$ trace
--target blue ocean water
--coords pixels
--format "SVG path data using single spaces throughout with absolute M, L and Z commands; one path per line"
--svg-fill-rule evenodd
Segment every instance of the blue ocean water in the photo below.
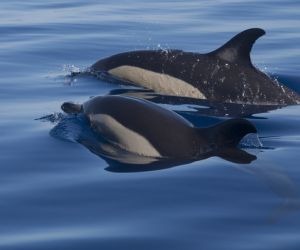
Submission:
M 117 1 L 89 0 L 66 0 L 38 1 L 2 0 L 0 4 L 0 67 L 1 71 L 0 88 L 0 249 L 163 249 L 273 249 L 300 249 L 300 188 L 299 153 L 300 145 L 300 106 L 293 106 L 253 115 L 249 118 L 257 126 L 264 148 L 251 149 L 258 159 L 248 165 L 235 164 L 215 157 L 193 163 L 157 171 L 133 173 L 118 173 L 106 171 L 107 163 L 81 145 L 71 140 L 62 140 L 49 134 L 60 115 L 60 106 L 64 101 L 83 102 L 91 96 L 106 94 L 126 87 L 90 77 L 68 77 L 72 71 L 82 71 L 99 59 L 120 52 L 139 49 L 176 48 L 188 51 L 207 52 L 217 48 L 238 32 L 251 27 L 261 27 L 267 31 L 267 35 L 258 40 L 252 51 L 252 60 L 258 68 L 274 76 L 300 93 L 300 1 L 252 0 L 185 1 L 167 0 L 160 1 L 130 0 Z M 196 123 L 217 121 L 223 118 L 210 115 L 198 119 L 191 111 L 183 114 Z M 55 122 L 38 118 L 51 115 Z M 170 109 L 179 110 L 178 106 L 167 105 Z

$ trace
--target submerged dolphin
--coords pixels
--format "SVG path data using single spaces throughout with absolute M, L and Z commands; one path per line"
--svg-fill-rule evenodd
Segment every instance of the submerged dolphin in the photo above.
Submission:
M 193 161 L 213 156 L 219 156 L 228 160 L 241 163 L 248 163 L 255 159 L 255 156 L 250 155 L 236 147 L 242 138 L 249 133 L 257 133 L 256 128 L 248 121 L 244 119 L 232 119 L 207 128 L 196 128 L 189 122 L 174 112 L 163 108 L 151 102 L 144 100 L 130 97 L 118 96 L 101 96 L 93 98 L 81 105 L 70 103 L 64 103 L 61 108 L 67 113 L 83 113 L 87 118 L 95 132 L 101 135 L 105 142 L 99 143 L 99 147 L 94 143 L 92 145 L 86 141 L 82 143 L 93 151 L 102 156 L 108 161 L 131 165 L 146 164 L 153 162 L 159 159 L 175 159 L 181 162 Z
M 127 52 L 119 54 L 97 61 L 91 68 L 91 73 L 107 72 L 114 77 L 155 91 L 162 94 L 174 95 L 204 99 L 215 101 L 231 103 L 252 104 L 262 104 L 266 105 L 275 104 L 300 104 L 300 97 L 297 93 L 282 85 L 254 67 L 250 58 L 250 53 L 253 45 L 258 38 L 266 33 L 263 29 L 253 28 L 244 31 L 238 34 L 225 44 L 216 50 L 206 54 L 202 54 L 190 52 L 184 52 L 180 50 L 152 50 Z

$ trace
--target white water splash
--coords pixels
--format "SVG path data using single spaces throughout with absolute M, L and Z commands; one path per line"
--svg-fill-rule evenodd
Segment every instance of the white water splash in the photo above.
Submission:
M 82 132 L 82 128 L 79 118 L 78 120 L 76 116 L 67 116 L 59 122 L 50 132 L 50 135 L 56 138 L 60 138 L 59 139 L 71 142 L 75 142 L 78 140 L 79 136 Z
M 257 133 L 250 133 L 243 137 L 239 144 L 239 147 L 244 148 L 254 148 L 259 149 L 263 147 L 263 145 L 259 138 Z
M 78 67 L 72 64 L 64 64 L 63 67 L 63 72 L 67 74 L 79 73 L 83 70 Z
M 44 116 L 36 119 L 34 120 L 39 120 L 45 122 L 57 123 L 63 119 L 65 118 L 65 114 L 58 112 L 54 112 L 53 114 L 47 115 Z

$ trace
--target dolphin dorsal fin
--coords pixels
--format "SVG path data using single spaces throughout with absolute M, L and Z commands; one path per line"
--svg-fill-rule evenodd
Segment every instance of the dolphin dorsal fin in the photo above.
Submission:
M 222 46 L 216 50 L 212 52 L 211 53 L 226 61 L 228 61 L 234 63 L 242 63 L 247 64 L 252 66 L 251 60 L 250 57 L 250 53 L 253 45 L 258 38 L 265 34 L 265 30 L 258 28 L 254 28 L 243 31 L 235 36 Z

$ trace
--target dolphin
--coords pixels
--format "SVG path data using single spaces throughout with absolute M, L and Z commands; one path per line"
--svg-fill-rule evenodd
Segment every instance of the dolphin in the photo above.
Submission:
M 81 105 L 68 102 L 62 104 L 61 109 L 67 113 L 72 113 L 76 114 L 81 113 L 87 118 L 92 129 L 104 139 L 105 143 L 94 144 L 92 145 L 86 141 L 81 144 L 90 145 L 91 151 L 95 152 L 110 162 L 115 162 L 130 165 L 141 165 L 155 162 L 161 160 L 177 160 L 177 162 L 185 162 L 198 160 L 213 156 L 218 156 L 230 161 L 242 163 L 249 163 L 257 158 L 236 147 L 244 136 L 250 133 L 257 133 L 255 126 L 245 119 L 233 119 L 205 128 L 199 128 L 195 127 L 188 121 L 176 113 L 159 106 L 149 101 L 132 97 L 120 96 L 96 96 Z
M 253 104 L 264 105 L 287 105 L 300 103 L 300 96 L 295 92 L 262 72 L 253 65 L 250 58 L 250 53 L 254 43 L 260 37 L 265 34 L 265 30 L 258 28 L 252 28 L 239 33 L 222 46 L 214 51 L 204 54 L 190 52 L 186 52 L 179 50 L 155 50 L 133 51 L 118 54 L 102 59 L 98 61 L 90 67 L 90 73 L 97 75 L 104 72 L 107 73 L 114 78 L 120 80 L 149 89 L 161 94 L 189 97 L 225 103 Z

